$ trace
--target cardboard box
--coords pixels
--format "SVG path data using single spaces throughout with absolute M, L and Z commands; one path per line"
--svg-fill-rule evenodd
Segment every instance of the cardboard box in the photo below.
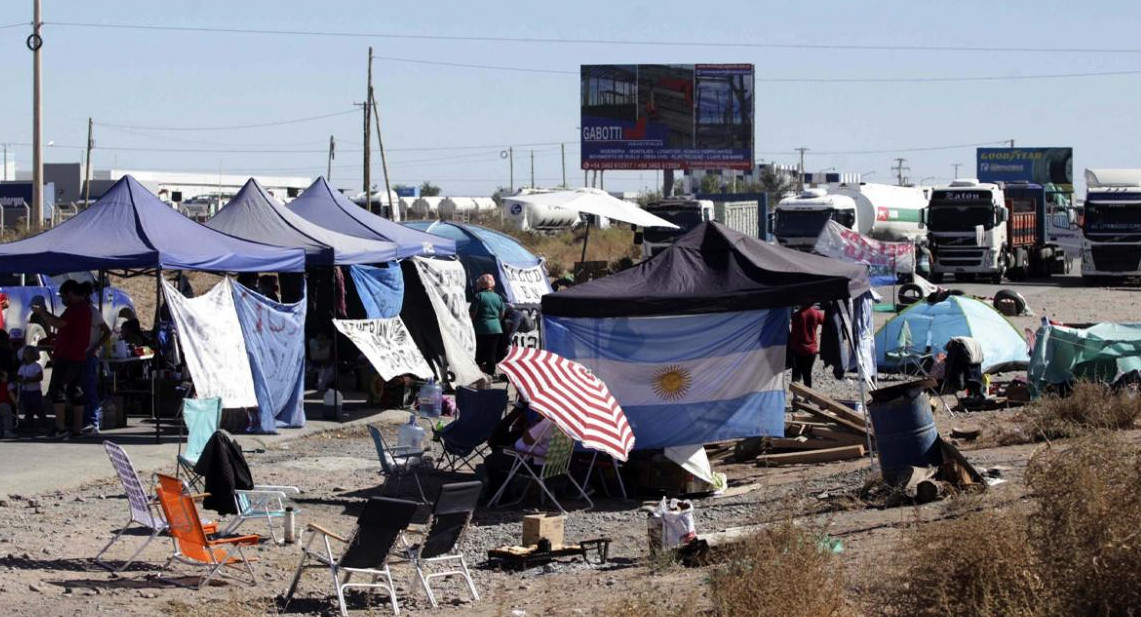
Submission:
M 560 515 L 537 514 L 523 516 L 523 531 L 522 546 L 529 546 L 536 545 L 542 537 L 548 539 L 552 546 L 560 546 L 564 544 L 564 516 Z

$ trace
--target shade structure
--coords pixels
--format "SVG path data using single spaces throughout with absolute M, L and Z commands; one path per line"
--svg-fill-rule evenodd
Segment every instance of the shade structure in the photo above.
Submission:
M 397 258 L 438 255 L 446 256 L 455 254 L 455 243 L 448 239 L 414 230 L 373 214 L 351 202 L 348 198 L 330 186 L 323 177 L 318 177 L 313 184 L 287 206 L 289 210 L 312 223 L 333 231 L 359 238 L 392 242 L 397 245 Z
M 120 179 L 92 206 L 56 227 L 27 239 L 0 245 L 0 272 L 30 272 L 54 274 L 87 270 L 147 269 L 177 269 L 230 272 L 300 272 L 306 267 L 304 250 L 273 246 L 241 239 L 207 228 L 178 213 L 129 175 Z
M 294 213 L 268 194 L 252 177 L 231 201 L 204 224 L 208 227 L 234 236 L 277 246 L 301 248 L 305 250 L 307 264 L 311 266 L 374 264 L 395 260 L 398 255 L 398 246 L 392 242 L 361 238 L 336 232 L 317 225 Z
M 578 188 L 578 189 L 517 196 L 511 199 L 542 206 L 556 207 L 594 215 L 646 227 L 657 227 L 678 228 L 678 226 L 664 219 L 645 211 L 633 204 L 614 197 L 602 190 L 591 188 Z
M 619 460 L 625 461 L 634 444 L 635 438 L 622 410 L 604 383 L 584 366 L 553 353 L 535 349 L 527 349 L 513 346 L 498 367 L 529 402 L 531 407 L 549 419 L 572 438 L 587 448 L 604 452 Z

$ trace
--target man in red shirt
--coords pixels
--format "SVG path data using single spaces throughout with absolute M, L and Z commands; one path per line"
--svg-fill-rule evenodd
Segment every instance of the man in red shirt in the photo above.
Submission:
M 61 316 L 56 316 L 47 311 L 43 305 L 33 305 L 33 310 L 48 326 L 58 329 L 52 354 L 53 362 L 52 372 L 46 398 L 54 404 L 56 429 L 49 437 L 65 440 L 69 438 L 65 416 L 66 405 L 65 394 L 73 406 L 73 425 L 70 436 L 79 436 L 82 425 L 84 406 L 82 384 L 91 341 L 91 330 L 92 312 L 77 282 L 69 279 L 60 286 L 60 297 L 66 308 Z
M 801 381 L 808 387 L 812 388 L 812 369 L 819 351 L 819 343 L 818 330 L 825 320 L 824 313 L 813 305 L 807 305 L 801 307 L 792 314 L 789 346 L 792 359 L 792 381 Z

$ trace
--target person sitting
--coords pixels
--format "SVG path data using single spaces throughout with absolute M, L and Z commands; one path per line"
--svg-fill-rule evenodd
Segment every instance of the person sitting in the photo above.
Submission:
M 332 355 L 332 341 L 326 332 L 321 331 L 314 338 L 309 340 L 308 347 L 310 366 L 316 373 L 316 388 L 319 393 L 323 393 L 332 383 L 334 379 L 334 369 Z
M 509 449 L 524 456 L 524 460 L 533 467 L 539 467 L 544 463 L 552 432 L 556 429 L 554 424 L 544 417 L 531 413 L 527 404 L 518 405 L 500 424 L 489 440 L 489 444 L 494 451 L 483 460 L 483 472 L 486 489 L 485 495 L 489 497 L 495 494 L 506 480 L 507 476 L 515 462 L 515 457 L 504 451 Z M 515 441 L 506 441 L 512 437 Z
M 140 323 L 138 319 L 133 318 L 125 321 L 121 324 L 120 331 L 120 339 L 129 345 L 136 347 L 153 347 L 153 340 L 142 331 Z

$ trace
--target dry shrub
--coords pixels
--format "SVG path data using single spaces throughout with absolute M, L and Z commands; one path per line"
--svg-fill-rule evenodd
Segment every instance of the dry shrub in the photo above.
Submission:
M 1068 396 L 1061 397 L 1052 395 L 1041 398 L 1025 408 L 1020 417 L 1026 438 L 1036 441 L 1075 437 L 1096 429 L 1107 429 L 1111 430 L 1129 428 L 1141 414 L 1141 397 L 1126 389 L 1115 392 L 1103 384 L 1088 382 L 1077 382 Z
M 1029 529 L 1046 577 L 1057 598 L 1057 615 L 1136 615 L 1141 608 L 1141 451 L 1112 434 L 1102 433 L 1084 438 L 1072 447 L 1062 450 L 1051 448 L 1033 459 L 1027 470 L 1027 480 L 1039 509 L 1030 516 Z
M 846 614 L 847 610 L 843 569 L 838 556 L 821 544 L 822 530 L 798 527 L 790 521 L 782 521 L 760 531 L 733 549 L 726 563 L 711 574 L 709 591 L 714 609 L 713 614 L 719 617 L 755 616 L 779 614 L 783 617 L 832 617 Z
M 922 525 L 905 543 L 900 561 L 904 566 L 898 578 L 884 590 L 880 602 L 889 614 L 912 617 L 972 617 L 984 615 L 1014 617 L 1035 617 L 1043 614 L 1042 582 L 1035 572 L 1036 559 L 1026 531 L 1024 514 L 1014 511 L 990 511 L 968 515 L 960 520 Z

